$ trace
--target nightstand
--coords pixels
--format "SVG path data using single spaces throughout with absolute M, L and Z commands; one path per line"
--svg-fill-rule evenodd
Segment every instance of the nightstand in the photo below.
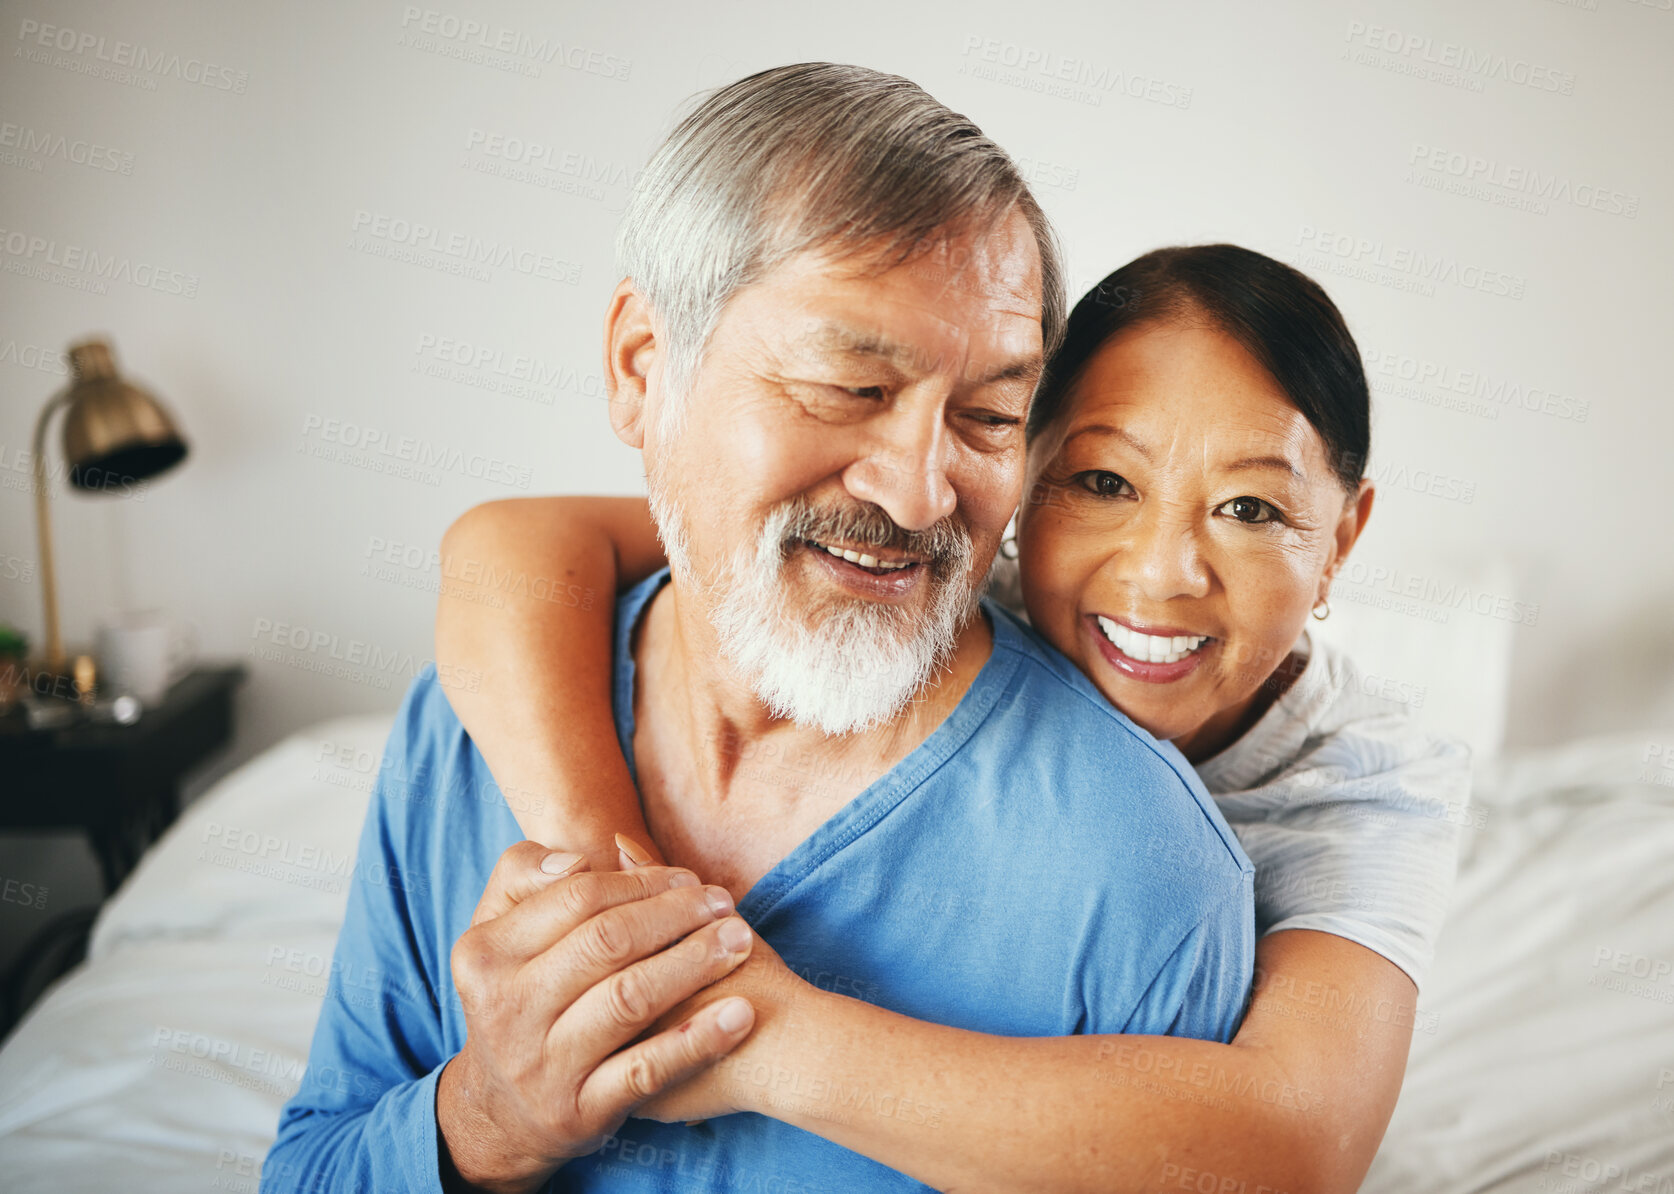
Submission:
M 114 892 L 145 850 L 178 815 L 181 778 L 232 739 L 233 691 L 246 674 L 242 665 L 199 666 L 176 682 L 160 704 L 129 725 L 84 722 L 59 730 L 29 730 L 19 709 L 0 722 L 0 834 L 26 830 L 79 830 L 85 834 L 100 867 L 107 897 Z
M 199 666 L 177 681 L 158 706 L 148 709 L 132 724 L 81 722 L 58 730 L 30 730 L 21 708 L 0 719 L 0 834 L 77 831 L 84 834 L 99 865 L 106 899 L 114 893 L 142 855 L 178 815 L 181 779 L 232 740 L 234 691 L 246 675 L 243 665 Z M 41 989 L 82 959 L 97 908 L 81 907 L 57 917 L 34 934 L 7 971 L 0 995 L 0 1033 L 7 1032 Z

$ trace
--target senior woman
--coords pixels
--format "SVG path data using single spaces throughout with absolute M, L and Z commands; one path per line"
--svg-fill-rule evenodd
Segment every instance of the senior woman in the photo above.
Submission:
M 1359 353 L 1336 308 L 1318 285 L 1282 263 L 1233 245 L 1156 250 L 1117 270 L 1079 301 L 1028 417 L 1028 497 L 1017 521 L 1015 564 L 999 563 L 996 588 L 1124 714 L 1191 761 L 1256 867 L 1257 975 L 1246 1019 L 1231 1044 L 1167 1037 L 1004 1038 L 918 1022 L 852 998 L 794 1011 L 796 983 L 761 941 L 748 964 L 679 1008 L 742 992 L 758 1006 L 757 1028 L 727 1060 L 639 1111 L 664 1120 L 756 1110 L 802 1127 L 938 1187 L 1021 1189 L 1354 1190 L 1375 1153 L 1400 1089 L 1421 981 L 1452 885 L 1457 808 L 1468 792 L 1467 754 L 1367 695 L 1350 662 L 1306 633 L 1309 619 L 1329 616 L 1328 589 L 1369 517 L 1369 396 Z M 444 584 L 437 629 L 438 665 L 477 669 L 494 681 L 448 695 L 507 794 L 540 792 L 542 803 L 509 800 L 529 836 L 609 866 L 651 861 L 641 809 L 616 743 L 610 709 L 611 593 L 652 573 L 663 560 L 642 500 L 553 498 L 493 503 L 467 513 L 447 534 L 444 558 L 471 560 L 480 575 L 546 575 L 597 592 L 571 606 L 508 592 L 492 612 L 468 582 Z M 1063 842 L 1064 867 L 1122 866 Z M 870 1114 L 834 1111 L 832 1091 L 863 1092 Z M 972 885 L 1005 885 L 1005 874 L 980 874 Z M 1193 859 L 1178 858 L 1181 883 L 1191 882 Z

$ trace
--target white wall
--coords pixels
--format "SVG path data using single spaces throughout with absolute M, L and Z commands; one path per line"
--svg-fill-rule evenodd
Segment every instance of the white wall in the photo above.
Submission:
M 600 312 L 615 278 L 609 249 L 628 180 L 690 93 L 767 65 L 818 57 L 861 62 L 910 75 L 1025 159 L 1068 247 L 1077 291 L 1138 252 L 1166 243 L 1230 239 L 1302 264 L 1326 284 L 1374 359 L 1556 395 L 1552 411 L 1479 396 L 1475 412 L 1445 409 L 1440 384 L 1408 388 L 1379 372 L 1375 465 L 1386 489 L 1362 552 L 1367 569 L 1358 605 L 1413 584 L 1417 622 L 1509 632 L 1515 660 L 1510 738 L 1521 743 L 1644 715 L 1595 662 L 1613 652 L 1666 679 L 1674 561 L 1665 483 L 1674 418 L 1661 361 L 1672 321 L 1674 20 L 1668 0 L 1323 3 L 769 4 L 460 4 L 411 19 L 402 3 L 142 6 L 83 0 L 6 0 L 0 92 L 0 387 L 0 618 L 40 630 L 26 452 L 34 412 L 60 381 L 57 351 L 84 332 L 109 332 L 124 366 L 163 395 L 189 434 L 194 455 L 137 501 L 54 496 L 66 633 L 87 642 L 99 617 L 120 607 L 164 607 L 195 623 L 205 653 L 247 658 L 241 754 L 319 717 L 392 706 L 429 648 L 435 569 L 367 570 L 376 543 L 428 551 L 454 515 L 478 500 L 519 492 L 637 492 L 639 460 L 612 438 L 596 393 Z M 387 257 L 386 218 L 547 258 L 536 275 L 493 266 L 479 279 Z M 329 650 L 250 658 L 254 631 L 273 622 L 396 655 L 394 670 L 318 674 Z M 461 460 L 408 478 L 373 470 L 377 452 L 318 458 L 337 422 Z M 1528 192 L 1476 181 L 1474 193 L 1448 193 L 1447 153 L 1482 159 L 1487 177 L 1556 176 L 1561 194 L 1527 211 Z M 86 261 L 49 267 L 35 237 L 148 276 L 160 270 L 163 292 L 117 277 L 95 293 Z M 469 14 L 514 47 L 503 55 L 422 30 Z M 521 178 L 480 143 L 490 136 L 547 147 Z M 495 371 L 526 356 L 556 381 L 497 393 Z M 446 339 L 489 354 L 484 368 L 451 366 L 427 346 Z M 1486 72 L 1421 78 L 1430 58 L 1470 55 Z M 110 65 L 126 41 L 163 65 L 147 73 Z M 1467 564 L 1501 556 L 1514 570 L 1490 585 Z M 79 143 L 95 143 L 116 171 L 78 163 Z M 1489 614 L 1448 606 L 1464 583 Z M 1421 257 L 1447 272 L 1429 283 L 1406 268 Z

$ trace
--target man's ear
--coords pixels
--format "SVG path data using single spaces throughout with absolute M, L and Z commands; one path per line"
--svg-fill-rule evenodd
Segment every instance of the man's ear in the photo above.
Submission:
M 632 449 L 643 449 L 651 375 L 660 351 L 650 306 L 633 286 L 631 279 L 624 278 L 614 290 L 604 320 L 604 378 L 612 427 L 619 438 Z
M 1376 489 L 1370 480 L 1362 479 L 1356 493 L 1346 499 L 1335 531 L 1332 557 L 1326 567 L 1318 600 L 1325 600 L 1331 582 L 1363 531 L 1372 509 Z

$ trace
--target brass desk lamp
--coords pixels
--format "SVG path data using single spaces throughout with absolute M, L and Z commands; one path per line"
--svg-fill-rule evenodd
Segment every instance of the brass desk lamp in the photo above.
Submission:
M 66 411 L 61 441 L 70 485 L 87 492 L 125 493 L 133 484 L 166 471 L 186 456 L 187 447 L 173 421 L 153 395 L 119 378 L 108 341 L 91 338 L 69 347 L 73 380 L 47 401 L 35 425 L 32 448 L 46 643 L 44 665 L 54 675 L 63 675 L 66 659 L 60 633 L 49 512 L 49 495 L 45 442 L 49 420 L 61 407 Z

